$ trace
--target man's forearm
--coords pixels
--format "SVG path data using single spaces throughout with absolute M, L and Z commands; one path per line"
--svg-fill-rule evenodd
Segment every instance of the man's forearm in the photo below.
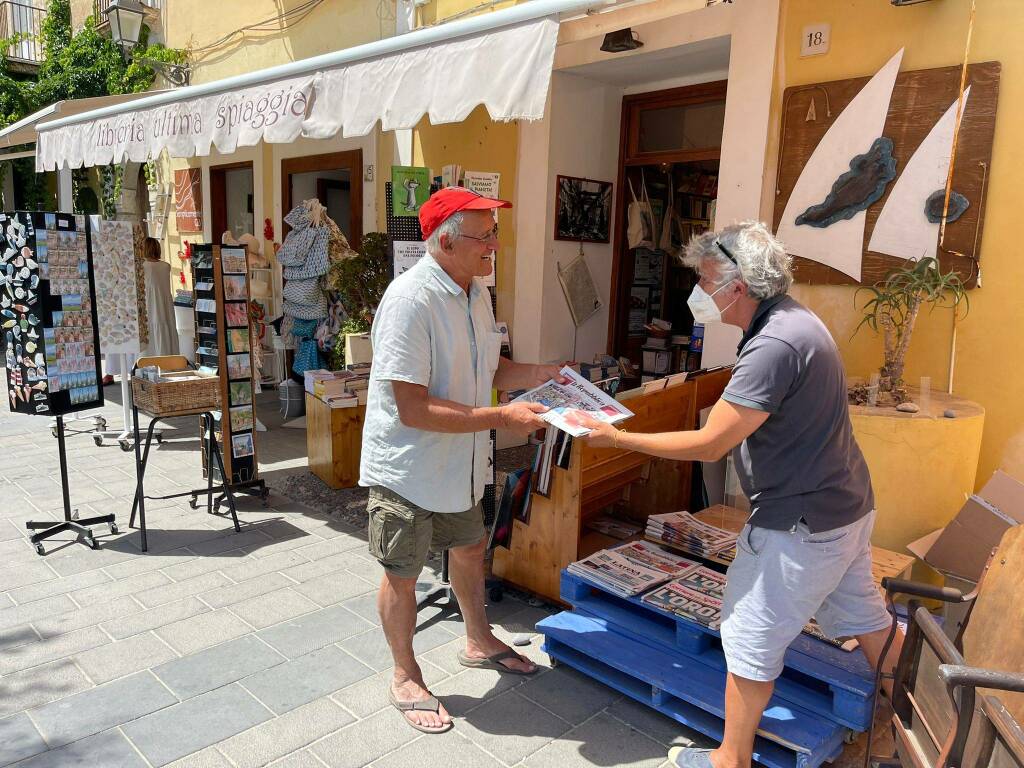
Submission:
M 501 391 L 511 391 L 531 388 L 537 385 L 537 365 L 518 363 L 512 361 L 505 357 L 501 357 L 493 382 L 493 387 Z
M 616 438 L 616 447 L 626 450 L 631 450 L 658 457 L 680 461 L 717 461 L 728 451 L 728 447 L 717 445 L 718 441 L 705 430 L 696 430 L 649 434 L 641 433 L 619 432 Z
M 407 426 L 425 431 L 445 433 L 472 433 L 506 426 L 500 407 L 476 407 L 438 398 L 428 397 L 425 401 L 413 407 L 411 411 L 407 409 L 400 412 L 401 421 Z

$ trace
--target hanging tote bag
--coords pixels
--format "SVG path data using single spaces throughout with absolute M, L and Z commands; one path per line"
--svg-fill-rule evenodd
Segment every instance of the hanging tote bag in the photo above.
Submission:
M 655 231 L 653 214 L 647 192 L 645 181 L 642 177 L 641 199 L 637 199 L 631 181 L 628 181 L 632 200 L 627 209 L 627 240 L 629 248 L 654 248 L 654 239 Z
M 676 234 L 675 222 L 678 215 L 675 209 L 673 178 L 669 174 L 668 195 L 665 205 L 665 211 L 661 223 L 657 248 L 672 257 L 677 257 L 682 250 Z

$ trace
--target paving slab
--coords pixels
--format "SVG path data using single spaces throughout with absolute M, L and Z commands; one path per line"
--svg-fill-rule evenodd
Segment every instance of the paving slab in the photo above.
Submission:
M 40 754 L 18 764 L 17 768 L 96 768 L 101 765 L 105 768 L 149 768 L 144 760 L 119 730 L 109 730 L 56 749 Z
M 289 588 L 285 588 L 273 592 L 248 599 L 230 606 L 228 610 L 256 629 L 262 629 L 321 609 L 319 605 L 306 597 Z
M 321 609 L 314 612 L 260 631 L 259 636 L 285 655 L 294 658 L 343 640 L 373 627 L 370 623 L 339 605 Z
M 199 599 L 195 597 L 189 597 L 169 603 L 116 620 L 107 622 L 100 626 L 115 639 L 122 639 L 137 634 L 153 630 L 178 621 L 210 611 L 209 607 Z
M 334 693 L 332 698 L 358 717 L 364 718 L 391 706 L 388 696 L 388 689 L 393 679 L 393 667 L 356 682 Z M 421 660 L 420 666 L 424 681 L 429 688 L 448 677 L 446 672 L 431 664 Z
M 169 660 L 178 658 L 177 653 L 155 635 L 147 632 L 75 654 L 74 659 L 79 667 L 98 685 L 121 677 L 154 667 Z
M 21 625 L 0 629 L 0 652 L 41 639 L 29 623 Z
M 342 641 L 341 646 L 376 671 L 380 671 L 393 665 L 393 658 L 382 629 L 378 627 L 374 627 L 369 630 Z M 441 626 L 432 626 L 417 631 L 414 637 L 413 647 L 416 654 L 421 656 L 432 649 L 451 642 L 455 637 Z
M 56 579 L 23 587 L 12 591 L 9 596 L 18 604 L 23 604 L 60 594 L 72 593 L 78 590 L 105 583 L 109 583 L 113 580 L 108 574 L 101 570 L 92 570 L 64 578 Z M 0 608 L 5 607 L 0 603 Z
M 374 768 L 408 768 L 413 765 L 419 768 L 479 768 L 483 766 L 500 765 L 495 758 L 457 732 L 457 727 L 444 734 L 424 735 L 374 762 Z
M 86 627 L 86 628 L 54 637 L 44 638 L 34 642 L 8 649 L 0 657 L 0 675 L 7 675 L 21 670 L 25 670 L 93 648 L 110 642 L 109 637 L 97 627 Z
M 167 768 L 234 768 L 230 762 L 214 747 L 209 747 L 168 764 Z
M 225 575 L 235 582 L 241 582 L 275 571 L 283 571 L 288 568 L 306 562 L 305 558 L 291 550 L 276 553 L 263 558 L 246 557 L 242 563 L 223 570 Z
M 135 595 L 140 603 L 147 608 L 155 607 L 209 591 L 231 583 L 229 579 L 217 571 L 190 578 L 139 592 Z
M 56 579 L 58 575 L 43 558 L 38 557 L 36 562 L 19 563 L 0 568 L 0 591 L 14 590 L 23 586 Z
M 332 693 L 372 674 L 372 670 L 336 646 L 328 646 L 244 678 L 241 683 L 264 704 L 278 714 L 284 713 L 309 702 Z
M 313 578 L 295 585 L 292 589 L 322 606 L 332 605 L 356 596 L 372 592 L 376 596 L 377 586 L 369 583 L 348 571 L 343 569 L 319 577 Z
M 238 768 L 258 768 L 298 750 L 354 721 L 352 716 L 328 698 L 322 698 L 304 705 L 220 743 L 217 748 Z
M 601 713 L 575 728 L 526 759 L 523 764 L 529 768 L 569 768 L 598 765 L 637 768 L 659 768 L 666 760 L 667 752 L 663 745 L 609 715 Z
M 623 697 L 620 693 L 568 667 L 560 666 L 525 682 L 519 691 L 522 695 L 574 725 L 578 725 Z
M 523 682 L 523 676 L 504 674 L 491 670 L 468 669 L 457 675 L 450 676 L 433 686 L 431 691 L 442 702 L 449 713 L 455 717 L 463 717 L 482 705 L 487 701 L 496 697 L 508 690 L 520 686 Z
M 30 711 L 30 715 L 48 744 L 52 747 L 60 746 L 126 723 L 143 716 L 178 703 L 178 699 L 149 672 L 145 671 L 48 704 Z
M 393 710 L 388 710 L 359 721 L 318 742 L 310 749 L 321 761 L 331 768 L 361 768 L 409 743 L 421 735 L 418 731 L 401 723 L 401 715 Z
M 225 609 L 204 613 L 163 626 L 153 631 L 182 655 L 193 653 L 250 633 L 253 629 L 242 620 Z
M 522 688 L 509 691 L 492 698 L 470 712 L 456 723 L 460 733 L 508 765 L 513 765 L 522 761 L 571 729 L 573 725 L 518 694 Z
M 230 584 L 199 595 L 200 599 L 212 608 L 221 608 L 272 592 L 285 587 L 294 586 L 294 582 L 288 579 L 279 573 L 274 572 L 236 584 Z
M 14 673 L 0 678 L 0 717 L 22 711 L 91 688 L 92 684 L 70 659 L 61 659 L 48 664 Z
M 190 698 L 249 676 L 259 671 L 285 662 L 286 658 L 254 635 L 250 634 L 207 649 L 155 666 L 152 671 L 181 699 Z
M 123 731 L 152 765 L 156 768 L 217 743 L 271 718 L 272 714 L 238 684 L 231 684 L 146 716 L 124 726 Z
M 235 566 L 245 561 L 246 556 L 243 550 L 235 548 L 227 550 L 215 555 L 202 555 L 180 563 L 161 568 L 160 572 L 177 582 L 196 577 L 215 571 Z
M 33 626 L 40 635 L 45 638 L 56 637 L 63 634 L 141 612 L 145 609 L 129 595 L 62 614 L 42 618 L 34 621 Z
M 111 583 L 106 583 L 75 590 L 70 595 L 79 606 L 87 606 L 107 602 L 121 596 L 139 593 L 172 583 L 172 579 L 159 572 L 149 572 L 130 576 L 119 576 Z M 136 558 L 135 562 L 146 558 Z
M 45 751 L 48 746 L 28 716 L 24 713 L 0 719 L 0 766 L 4 766 Z

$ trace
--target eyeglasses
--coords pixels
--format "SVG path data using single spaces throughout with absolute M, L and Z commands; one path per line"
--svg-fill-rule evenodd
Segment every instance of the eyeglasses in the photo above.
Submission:
M 714 244 L 732 263 L 738 267 L 738 262 L 735 256 L 722 244 L 720 240 L 716 238 Z
M 487 242 L 498 239 L 498 225 L 495 225 L 492 229 L 488 231 L 482 236 L 474 236 L 463 233 L 460 233 L 460 237 L 475 240 L 481 242 Z

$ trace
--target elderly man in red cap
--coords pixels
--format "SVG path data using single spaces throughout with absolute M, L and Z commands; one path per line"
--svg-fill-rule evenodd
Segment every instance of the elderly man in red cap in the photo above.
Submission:
M 491 389 L 508 390 L 531 387 L 558 376 L 558 366 L 520 365 L 500 356 L 501 336 L 496 326 L 487 289 L 478 279 L 490 275 L 499 241 L 494 209 L 512 207 L 507 201 L 486 198 L 458 186 L 437 191 L 418 212 L 428 254 L 390 284 L 375 315 L 372 332 L 373 358 L 363 436 L 360 485 L 369 487 L 369 550 L 385 569 L 378 596 L 378 610 L 395 665 L 389 698 L 413 728 L 432 734 L 450 730 L 452 718 L 427 688 L 413 650 L 417 609 L 415 585 L 430 550 L 449 550 L 450 577 L 466 626 L 466 649 L 458 655 L 461 665 L 523 675 L 535 673 L 535 665 L 494 637 L 485 615 L 483 559 L 486 541 L 481 505 L 488 462 L 490 429 L 500 428 L 526 435 L 546 425 L 538 416 L 544 407 L 526 403 L 492 407 Z

